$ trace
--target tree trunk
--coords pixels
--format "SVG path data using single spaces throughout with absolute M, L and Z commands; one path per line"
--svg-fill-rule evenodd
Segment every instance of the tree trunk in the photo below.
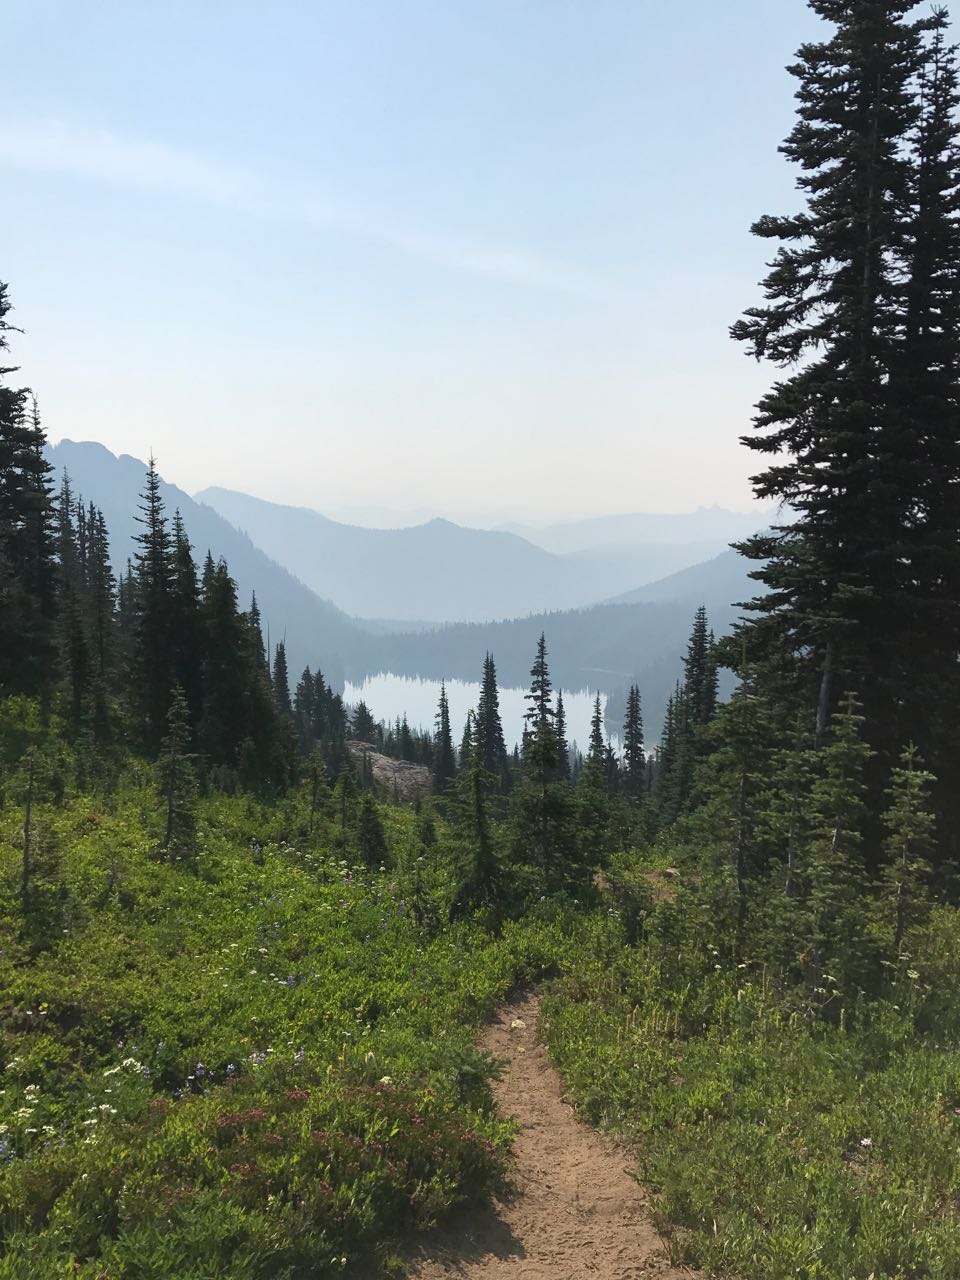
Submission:
M 833 640 L 827 642 L 824 658 L 818 702 L 815 735 L 815 745 L 820 748 L 825 737 L 829 721 L 832 690 L 834 647 Z

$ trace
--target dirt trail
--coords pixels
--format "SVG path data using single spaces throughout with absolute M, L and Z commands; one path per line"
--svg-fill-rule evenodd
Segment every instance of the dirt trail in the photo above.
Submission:
M 562 1082 L 536 1037 L 539 997 L 529 996 L 503 1009 L 483 1036 L 482 1047 L 510 1063 L 495 1090 L 499 1107 L 522 1126 L 516 1140 L 517 1190 L 514 1197 L 488 1211 L 465 1216 L 449 1228 L 430 1237 L 417 1252 L 411 1272 L 415 1280 L 649 1280 L 690 1280 L 691 1270 L 673 1267 L 663 1256 L 663 1244 L 649 1218 L 642 1190 L 629 1174 L 630 1155 L 580 1121 L 563 1097 Z

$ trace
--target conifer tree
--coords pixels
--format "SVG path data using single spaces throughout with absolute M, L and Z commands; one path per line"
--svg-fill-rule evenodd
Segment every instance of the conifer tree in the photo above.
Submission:
M 268 676 L 270 675 L 270 665 L 263 639 L 262 619 L 255 592 L 251 596 L 251 602 L 248 615 L 254 647 L 254 656 Z
M 203 700 L 199 728 L 199 741 L 204 754 L 213 765 L 233 767 L 238 763 L 241 744 L 249 738 L 254 749 L 248 693 L 250 689 L 250 667 L 247 660 L 247 635 L 243 619 L 237 608 L 236 587 L 224 562 L 220 561 L 208 576 L 208 584 L 203 593 L 201 606 L 204 633 Z M 248 758 L 245 764 L 248 777 L 257 770 L 255 760 Z M 260 715 L 271 713 L 260 708 Z
M 372 744 L 376 741 L 376 726 L 373 716 L 365 702 L 361 700 L 354 709 L 352 720 L 352 727 L 353 737 L 361 742 Z
M 646 760 L 644 744 L 641 700 L 638 685 L 632 684 L 628 694 L 623 733 L 623 753 L 624 757 L 623 778 L 623 791 L 628 803 L 635 808 L 642 804 L 646 789 Z
M 6 376 L 17 371 L 12 366 L 0 366 L 0 691 L 38 693 L 48 686 L 54 649 L 54 620 L 56 608 L 56 582 L 54 513 L 49 478 L 50 468 L 43 455 L 45 438 L 37 409 L 27 390 L 6 385 Z M 11 308 L 6 285 L 0 282 L 0 360 L 13 327 L 6 318 Z
M 598 770 L 602 770 L 604 753 L 603 712 L 599 691 L 595 696 L 591 720 L 587 761 L 588 765 L 594 765 Z
M 459 751 L 459 763 L 461 771 L 467 769 L 474 760 L 476 751 L 476 721 L 475 714 L 471 708 L 467 713 Z
M 151 455 L 148 464 L 147 478 L 136 519 L 143 529 L 135 539 L 138 549 L 135 560 L 137 616 L 134 651 L 136 694 L 144 714 L 147 745 L 158 746 L 164 735 L 174 672 L 174 656 L 170 625 L 171 586 L 173 563 L 171 540 L 155 461 Z
M 105 682 L 112 666 L 115 643 L 115 611 L 116 605 L 113 573 L 110 561 L 109 538 L 103 513 L 91 503 L 88 516 L 89 546 L 87 581 L 87 591 L 91 646 L 96 677 Z
M 296 688 L 293 703 L 295 721 L 300 753 L 305 756 L 310 756 L 314 750 L 315 739 L 313 729 L 315 690 L 314 678 L 309 666 L 304 669 Z
M 458 837 L 458 856 L 456 860 L 457 887 L 454 894 L 450 913 L 453 918 L 470 906 L 495 906 L 500 898 L 502 872 L 488 810 L 488 794 L 492 788 L 493 780 L 488 774 L 486 778 L 477 753 L 472 753 L 467 767 L 462 769 L 457 781 Z
M 531 687 L 525 698 L 528 704 L 520 785 L 513 790 L 511 809 L 512 840 L 515 859 L 532 863 L 538 871 L 545 892 L 552 891 L 584 872 L 579 856 L 575 804 L 569 785 L 556 781 L 557 747 L 545 637 L 541 635 L 531 673 Z
M 91 710 L 92 682 L 91 660 L 81 602 L 73 591 L 66 589 L 61 604 L 60 621 L 62 652 L 62 660 L 67 676 L 69 696 L 69 721 L 73 738 L 79 734 L 87 712 Z
M 189 748 L 190 740 L 189 711 L 182 690 L 175 686 L 169 701 L 168 729 L 162 743 L 158 766 L 161 793 L 164 804 L 164 833 L 161 847 L 167 855 L 176 859 L 194 852 L 196 837 L 196 814 L 194 804 L 196 785 Z
M 747 445 L 770 460 L 753 482 L 757 497 L 786 502 L 793 520 L 741 544 L 769 591 L 752 602 L 753 617 L 741 631 L 749 660 L 760 659 L 783 698 L 817 703 L 817 741 L 824 742 L 839 688 L 859 687 L 865 699 L 872 738 L 889 735 L 898 697 L 894 644 L 879 639 L 897 632 L 902 603 L 895 567 L 902 515 L 912 500 L 914 475 L 900 467 L 902 422 L 896 387 L 904 324 L 904 286 L 907 258 L 917 256 L 910 240 L 914 186 L 908 144 L 921 120 L 916 79 L 925 59 L 924 36 L 936 20 L 907 21 L 915 0 L 811 0 L 812 9 L 835 28 L 828 39 L 802 46 L 791 72 L 798 80 L 798 120 L 782 150 L 800 169 L 797 185 L 806 195 L 806 208 L 795 216 L 761 218 L 754 226 L 755 235 L 782 242 L 765 282 L 766 302 L 749 310 L 732 331 L 751 354 L 791 371 L 761 401 Z
M 808 860 L 809 965 L 815 997 L 827 998 L 828 974 L 837 981 L 863 986 L 870 971 L 870 951 L 862 902 L 865 883 L 862 843 L 867 812 L 865 772 L 872 753 L 862 736 L 863 708 L 854 693 L 847 693 L 838 711 L 832 717 L 830 742 L 821 752 L 822 772 L 811 789 L 812 835 Z
M 416 762 L 416 750 L 414 740 L 409 725 L 406 714 L 401 717 L 398 737 L 399 743 L 400 759 L 410 762 Z
M 595 861 L 599 861 L 606 842 L 606 830 L 609 819 L 608 797 L 609 793 L 607 752 L 603 731 L 603 712 L 599 691 L 595 697 L 591 722 L 588 752 L 583 770 L 578 781 L 579 824 L 583 842 Z
M 357 848 L 363 862 L 369 867 L 375 867 L 387 861 L 388 851 L 386 837 L 376 804 L 368 791 L 364 791 L 360 801 L 357 823 Z
M 125 571 L 118 575 L 116 583 L 116 628 L 118 651 L 118 663 L 125 686 L 130 689 L 134 683 L 133 677 L 137 623 L 136 581 L 133 572 L 132 562 L 128 558 Z
M 507 754 L 501 721 L 496 670 L 493 657 L 488 651 L 484 660 L 481 687 L 476 716 L 476 746 L 480 767 L 494 780 L 494 785 L 503 791 L 507 778 Z
M 554 726 L 557 748 L 557 777 L 562 781 L 569 781 L 571 777 L 569 747 L 566 731 L 566 718 L 562 695 L 562 691 L 558 689 L 557 693 Z
M 930 860 L 935 844 L 935 819 L 931 810 L 929 793 L 935 778 L 923 768 L 915 748 L 911 745 L 903 751 L 899 767 L 894 769 L 888 794 L 890 802 L 882 820 L 888 833 L 884 848 L 888 861 L 882 873 L 887 900 L 892 904 L 894 954 L 900 956 L 905 932 L 926 914 L 929 904 L 924 892 L 931 870 Z
M 433 774 L 434 787 L 438 794 L 443 794 L 456 775 L 456 761 L 452 739 L 448 701 L 445 688 L 445 683 L 441 681 L 441 689 L 436 720 L 435 755 Z
M 885 647 L 883 668 L 892 668 L 899 713 L 880 745 L 886 764 L 892 765 L 902 739 L 908 735 L 920 743 L 924 758 L 939 781 L 934 790 L 941 819 L 937 826 L 944 857 L 960 860 L 960 731 L 954 709 L 960 701 L 960 433 L 956 428 L 960 407 L 960 213 L 960 102 L 956 46 L 947 45 L 947 10 L 936 7 L 932 17 L 933 33 L 920 78 L 920 117 L 912 140 L 912 218 L 906 238 L 906 294 L 903 339 L 892 384 L 896 400 L 895 422 L 885 447 L 900 501 L 896 538 L 889 547 L 890 575 L 895 584 L 876 642 Z
M 171 658 L 175 680 L 183 692 L 189 711 L 191 724 L 195 727 L 199 722 L 202 706 L 202 673 L 204 654 L 203 626 L 201 618 L 200 597 L 196 568 L 189 539 L 178 509 L 174 515 L 171 528 L 171 560 L 168 599 Z
M 56 547 L 59 566 L 59 584 L 61 592 L 70 591 L 79 592 L 80 588 L 76 535 L 73 519 L 75 504 L 72 488 L 68 472 L 65 468 L 62 473 L 60 490 L 56 506 Z
M 525 696 L 528 706 L 525 718 L 535 732 L 541 728 L 552 724 L 554 715 L 551 702 L 552 687 L 547 660 L 545 633 L 541 633 L 538 642 L 537 653 L 531 672 L 531 682 L 529 691 Z
M 285 648 L 285 641 L 281 640 L 276 646 L 273 667 L 272 684 L 275 701 L 281 712 L 287 715 L 292 715 L 292 707 L 289 689 L 289 680 Z
M 691 730 L 694 735 L 711 721 L 716 711 L 718 686 L 716 661 L 713 649 L 713 636 L 709 629 L 705 606 L 701 605 L 696 612 L 686 655 L 684 659 L 684 697 Z M 695 754 L 702 754 L 696 747 L 703 739 L 694 737 Z
M 655 796 L 657 821 L 661 827 L 671 824 L 686 811 L 691 794 L 694 759 L 693 737 L 684 688 L 678 682 L 668 702 L 655 775 Z
M 703 845 L 714 848 L 722 881 L 722 896 L 715 909 L 718 920 L 729 917 L 731 936 L 730 952 L 737 961 L 746 954 L 749 916 L 755 896 L 756 883 L 763 875 L 759 830 L 762 825 L 768 798 L 770 749 L 772 744 L 771 709 L 752 674 L 747 670 L 729 702 L 722 709 L 713 726 L 713 748 L 704 771 L 703 804 L 693 818 L 704 835 Z
M 334 791 L 334 798 L 339 820 L 341 831 L 345 831 L 352 817 L 353 809 L 357 796 L 357 788 L 352 768 L 349 763 L 344 763 L 339 774 Z

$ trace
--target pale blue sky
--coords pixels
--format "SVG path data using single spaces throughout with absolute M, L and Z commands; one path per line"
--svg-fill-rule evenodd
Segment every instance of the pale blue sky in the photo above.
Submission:
M 802 0 L 691 0 L 682 5 L 639 0 L 281 0 L 270 5 L 216 0 L 6 0 L 0 107 L 0 278 L 10 282 L 24 379 L 37 387 L 51 437 L 94 438 L 121 452 L 157 452 L 163 473 L 189 490 L 215 483 L 330 510 L 356 504 L 435 509 L 466 516 L 493 505 L 542 516 L 748 504 L 750 459 L 736 441 L 771 371 L 754 367 L 727 337 L 726 327 L 755 296 L 766 248 L 747 234 L 754 216 L 795 205 L 792 174 L 776 150 L 792 119 L 792 82 L 782 68 L 817 26 Z

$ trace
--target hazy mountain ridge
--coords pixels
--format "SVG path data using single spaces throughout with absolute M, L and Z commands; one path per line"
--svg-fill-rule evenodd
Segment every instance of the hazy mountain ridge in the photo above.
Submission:
M 711 555 L 722 547 L 754 532 L 769 519 L 769 511 L 758 509 L 748 512 L 735 512 L 715 505 L 681 513 L 627 513 L 558 522 L 542 526 L 519 522 L 506 523 L 502 527 L 543 548 L 558 554 L 570 554 L 589 550 L 626 553 L 651 547 L 672 548 L 703 554 L 692 554 L 687 563 L 692 564 Z
M 651 543 L 602 551 L 579 547 L 561 555 L 507 530 L 473 530 L 439 517 L 419 525 L 389 530 L 343 524 L 309 508 L 285 506 L 213 486 L 194 495 L 248 535 L 260 547 L 317 592 L 357 618 L 393 618 L 426 622 L 505 620 L 533 613 L 585 607 L 705 558 L 727 545 L 725 537 L 694 543 Z

